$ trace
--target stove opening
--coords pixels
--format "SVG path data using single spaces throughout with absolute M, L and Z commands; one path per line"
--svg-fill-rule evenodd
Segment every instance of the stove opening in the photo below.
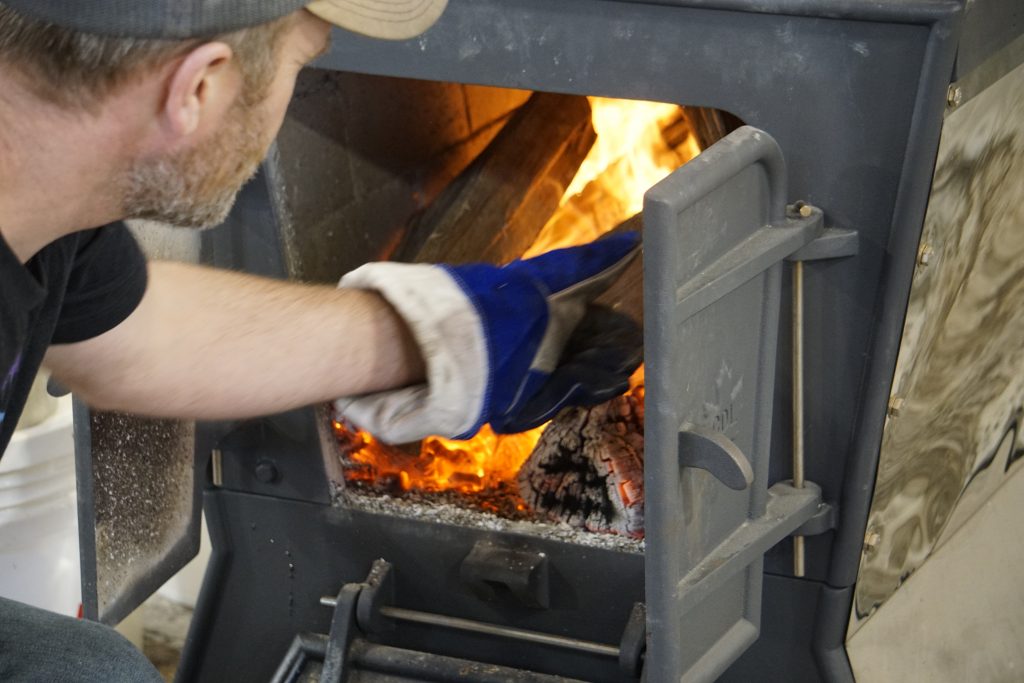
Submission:
M 303 115 L 302 95 L 340 99 L 346 112 L 388 110 L 390 115 L 348 124 L 339 134 L 355 148 L 358 161 L 405 177 L 397 192 L 412 198 L 405 215 L 390 218 L 397 227 L 365 257 L 424 262 L 504 262 L 590 241 L 615 230 L 640 230 L 644 192 L 742 123 L 721 111 L 664 103 L 520 91 L 499 88 L 327 73 L 301 87 L 296 121 L 308 123 L 312 117 Z M 498 435 L 485 425 L 477 435 L 463 442 L 433 436 L 415 444 L 388 445 L 331 414 L 330 423 L 342 476 L 335 484 L 340 505 L 487 528 L 508 528 L 595 545 L 639 549 L 644 535 L 644 482 L 643 478 L 644 366 L 631 377 L 629 392 L 595 408 L 568 408 L 545 425 L 521 434 Z M 642 321 L 642 264 L 640 260 L 597 302 Z M 403 101 L 403 118 L 381 103 Z

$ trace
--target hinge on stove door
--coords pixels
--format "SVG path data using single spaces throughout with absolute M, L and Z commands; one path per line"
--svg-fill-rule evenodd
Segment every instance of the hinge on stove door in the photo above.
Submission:
M 859 247 L 857 231 L 829 229 L 787 258 L 792 262 L 792 408 L 793 421 L 792 486 L 798 489 L 805 487 L 805 462 L 804 441 L 805 427 L 804 374 L 804 261 L 838 258 L 856 255 Z M 811 522 L 818 522 L 818 528 L 827 522 L 833 526 L 837 509 L 819 501 L 819 508 L 814 516 L 793 533 L 793 574 L 797 577 L 805 576 L 805 535 L 812 535 L 803 530 L 811 530 L 816 528 Z M 787 215 L 809 217 L 815 211 L 810 205 L 800 201 L 787 207 Z
M 391 606 L 394 590 L 392 566 L 384 560 L 376 560 L 365 582 L 345 584 L 336 596 L 321 598 L 321 604 L 334 609 L 329 635 L 303 634 L 296 636 L 271 683 L 298 683 L 302 681 L 318 681 L 322 683 L 345 683 L 355 671 L 369 670 L 380 674 L 408 677 L 413 680 L 452 681 L 471 681 L 479 683 L 584 683 L 575 679 L 384 645 L 369 641 L 366 636 L 383 634 L 398 621 L 413 622 L 443 628 L 525 641 L 617 659 L 621 670 L 631 677 L 640 677 L 646 637 L 646 614 L 643 604 L 637 603 L 632 610 L 619 648 L 594 642 Z

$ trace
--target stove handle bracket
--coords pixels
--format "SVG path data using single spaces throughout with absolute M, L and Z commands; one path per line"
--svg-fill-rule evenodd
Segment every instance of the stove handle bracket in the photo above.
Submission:
M 813 516 L 806 521 L 798 528 L 789 536 L 816 536 L 837 528 L 838 518 L 838 506 L 822 501 Z
M 791 482 L 779 482 L 769 488 L 767 505 L 764 514 L 739 527 L 683 577 L 676 586 L 676 596 L 679 600 L 682 612 L 688 612 L 752 563 L 759 560 L 767 551 L 798 529 L 818 511 L 821 503 L 821 488 L 812 482 L 806 480 L 803 488 L 794 488 Z
M 859 252 L 859 235 L 858 231 L 835 228 L 826 228 L 819 236 L 789 256 L 787 260 L 792 262 L 801 261 L 823 260 L 856 256 Z

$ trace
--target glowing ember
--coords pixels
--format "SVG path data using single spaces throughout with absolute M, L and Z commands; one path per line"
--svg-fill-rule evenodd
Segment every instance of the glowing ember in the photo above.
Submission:
M 559 208 L 525 256 L 533 256 L 555 248 L 583 244 L 607 232 L 641 211 L 645 191 L 701 151 L 693 135 L 689 133 L 680 107 L 669 104 L 590 98 L 597 141 L 564 195 Z M 433 436 L 412 447 L 384 445 L 369 434 L 335 420 L 334 429 L 342 449 L 347 482 L 397 494 L 417 490 L 431 495 L 453 490 L 468 497 L 477 507 L 508 516 L 529 514 L 515 484 L 517 474 L 539 440 L 545 426 L 517 435 L 497 435 L 487 425 L 469 441 L 453 441 Z M 643 367 L 631 379 L 630 394 L 643 402 Z M 665 133 L 674 126 L 682 131 L 681 140 Z M 622 498 L 629 503 L 633 492 L 624 489 Z

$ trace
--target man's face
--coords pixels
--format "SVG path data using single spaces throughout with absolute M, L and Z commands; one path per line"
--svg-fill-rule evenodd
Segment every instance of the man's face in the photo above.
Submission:
M 299 70 L 327 49 L 331 29 L 327 23 L 302 10 L 281 39 L 276 73 L 264 98 L 253 104 L 240 95 L 226 115 L 224 124 L 202 145 L 171 154 L 139 159 L 128 172 L 125 189 L 124 210 L 126 217 L 156 220 L 184 227 L 205 228 L 216 226 L 224 221 L 233 205 L 239 190 L 255 173 L 282 124 Z

